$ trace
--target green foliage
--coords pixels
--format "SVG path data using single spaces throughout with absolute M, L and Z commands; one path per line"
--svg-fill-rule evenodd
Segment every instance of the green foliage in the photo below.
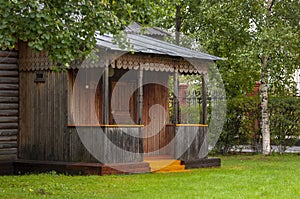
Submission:
M 219 153 L 227 154 L 233 147 L 245 144 L 249 145 L 249 144 L 253 146 L 256 151 L 260 148 L 258 148 L 260 141 L 260 129 L 257 123 L 261 113 L 259 107 L 260 101 L 259 97 L 255 96 L 251 97 L 244 96 L 240 96 L 227 100 L 227 119 L 224 125 L 222 133 L 216 145 L 215 150 Z
M 294 145 L 299 138 L 300 134 L 300 99 L 295 97 L 276 97 L 269 100 L 270 118 L 270 126 L 271 134 L 272 138 L 271 139 L 274 145 L 282 146 L 283 151 L 288 146 Z
M 81 0 L 74 0 L 66 1 L 54 0 L 50 1 L 46 0 L 28 0 L 24 1 L 16 0 L 1 0 L 0 7 L 0 46 L 2 49 L 11 48 L 20 40 L 28 42 L 29 47 L 38 52 L 44 50 L 49 51 L 50 59 L 59 65 L 68 66 L 68 63 L 85 56 L 90 53 L 94 46 L 96 41 L 94 36 L 97 30 L 100 34 L 110 33 L 115 34 L 124 29 L 126 25 L 133 21 L 137 21 L 143 24 L 150 23 L 155 16 L 159 15 L 161 10 L 156 1 L 136 0 L 103 0 L 99 1 Z
M 299 24 L 300 2 L 291 0 L 283 1 L 275 1 L 270 15 L 265 1 L 240 0 L 226 1 L 198 0 L 192 0 L 188 1 L 176 1 L 181 8 L 182 33 L 198 42 L 200 49 L 205 48 L 209 53 L 228 59 L 224 61 L 217 62 L 225 84 L 226 94 L 229 97 L 234 97 L 248 92 L 252 90 L 255 82 L 260 80 L 262 54 L 268 57 L 268 67 L 267 72 L 269 88 L 272 94 L 287 95 L 292 94 L 294 86 L 292 76 L 296 68 L 300 67 L 299 47 L 300 45 L 300 28 Z M 174 14 L 168 14 L 169 18 L 159 25 L 169 28 L 174 27 L 175 21 L 175 4 L 169 3 L 168 7 Z
M 261 149 L 261 131 L 259 127 L 259 122 L 261 117 L 260 98 L 256 96 L 240 96 L 228 100 L 227 103 L 227 121 L 226 121 L 221 135 L 215 148 L 216 152 L 226 154 L 232 149 L 240 145 L 251 145 L 254 151 L 259 152 Z M 269 100 L 271 139 L 271 143 L 275 145 L 280 146 L 284 149 L 288 146 L 293 146 L 299 138 L 300 132 L 300 100 L 296 97 L 273 97 Z
M 180 107 L 180 121 L 181 123 L 190 124 L 197 124 L 201 123 L 200 119 L 202 114 L 202 106 L 196 105 L 186 105 L 188 106 L 184 106 Z

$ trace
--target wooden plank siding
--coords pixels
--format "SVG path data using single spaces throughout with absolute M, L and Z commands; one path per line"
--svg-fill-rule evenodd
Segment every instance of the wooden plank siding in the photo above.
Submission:
M 0 51 L 0 161 L 9 161 L 17 159 L 17 147 L 18 125 L 19 118 L 18 116 L 19 102 L 18 104 L 19 94 L 19 84 L 18 59 L 18 53 L 15 51 Z
M 20 114 L 19 159 L 46 160 L 64 160 L 69 156 L 68 151 L 69 140 L 67 134 L 67 107 L 68 103 L 67 76 L 65 72 L 58 73 L 51 71 L 43 71 L 45 83 L 35 82 L 36 76 L 36 71 L 20 71 Z
M 95 158 L 93 157 L 86 151 L 85 146 L 97 159 L 101 160 L 105 163 L 120 163 L 139 162 L 143 161 L 142 149 L 140 146 L 141 139 L 138 138 L 139 132 L 139 128 L 131 127 L 119 127 L 121 128 L 113 127 L 77 127 L 80 136 L 83 144 L 80 144 L 78 138 L 79 138 L 75 128 L 71 129 L 73 138 L 72 142 L 76 142 L 78 144 L 72 144 L 71 157 L 72 157 L 71 161 L 82 161 L 82 157 L 87 162 L 96 162 Z M 82 154 L 78 154 L 78 152 L 82 152 Z
M 179 126 L 178 125 L 176 133 L 177 131 L 175 150 L 175 157 L 176 157 L 181 160 L 186 161 L 196 160 L 205 158 L 207 156 L 208 152 L 207 142 L 205 140 L 208 129 L 208 127 L 206 126 Z
M 74 113 L 75 117 L 79 117 L 78 121 L 82 124 L 90 124 L 91 121 L 97 124 L 90 114 L 92 109 L 95 108 L 99 118 L 101 119 L 101 95 L 97 92 L 101 90 L 101 85 L 98 85 L 96 96 L 89 89 L 85 89 L 85 85 L 79 84 L 80 90 L 70 88 L 74 81 L 73 72 L 65 73 L 62 72 L 58 73 L 51 71 L 44 71 L 45 82 L 41 83 L 35 81 L 36 71 L 20 71 L 20 94 L 21 98 L 20 109 L 20 128 L 19 151 L 19 158 L 25 160 L 65 161 L 70 162 L 100 162 L 88 152 L 89 147 L 96 147 L 96 154 L 103 155 L 105 163 L 116 163 L 139 162 L 143 160 L 141 144 L 141 140 L 138 136 L 140 127 L 122 127 L 118 128 L 114 127 L 78 127 L 82 136 L 87 137 L 91 140 L 81 139 L 75 127 L 68 126 L 68 120 L 70 113 L 68 115 L 68 106 L 71 101 L 67 99 L 72 97 L 71 92 L 80 92 L 73 102 Z M 104 129 L 105 135 L 112 143 L 120 148 L 134 153 L 127 156 L 115 152 L 109 144 L 104 141 L 103 137 L 97 135 L 100 128 Z M 95 104 L 90 104 L 92 96 L 96 98 Z
M 68 80 L 69 78 L 68 89 L 69 94 L 68 105 L 69 112 L 68 119 L 68 124 L 72 124 L 76 123 L 77 125 L 84 124 L 95 124 L 102 123 L 102 109 L 103 111 L 102 103 L 103 99 L 102 92 L 102 77 L 98 82 L 97 80 L 99 79 L 98 75 L 102 71 L 98 69 L 88 69 L 82 73 L 78 74 L 78 70 L 68 70 Z

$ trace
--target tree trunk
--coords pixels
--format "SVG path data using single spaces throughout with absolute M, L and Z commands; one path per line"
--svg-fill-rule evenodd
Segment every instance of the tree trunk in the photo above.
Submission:
M 260 90 L 261 96 L 262 120 L 262 135 L 263 139 L 262 143 L 263 147 L 263 154 L 266 155 L 270 155 L 271 151 L 270 142 L 270 133 L 269 120 L 268 101 L 268 90 L 266 81 L 267 73 L 267 61 L 268 61 L 266 56 L 263 56 L 262 59 L 261 78 Z
M 268 58 L 266 55 L 262 55 L 261 60 L 261 77 L 260 92 L 261 96 L 262 120 L 261 122 L 262 126 L 262 135 L 263 141 L 262 139 L 263 154 L 266 155 L 270 155 L 271 153 L 270 138 L 270 126 L 268 106 L 268 88 L 267 84 L 268 70 Z M 274 4 L 274 0 L 267 0 L 267 3 L 268 17 L 270 17 L 272 12 L 272 8 Z
M 176 12 L 175 27 L 175 41 L 177 45 L 180 45 L 180 34 L 182 21 L 181 18 L 181 7 L 180 5 L 176 5 Z

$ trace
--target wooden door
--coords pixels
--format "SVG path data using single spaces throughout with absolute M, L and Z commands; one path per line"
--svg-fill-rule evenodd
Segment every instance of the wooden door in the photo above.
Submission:
M 165 127 L 169 120 L 169 97 L 168 80 L 169 76 L 167 73 L 149 72 L 145 72 L 144 77 L 145 84 L 143 87 L 143 124 L 145 125 L 143 129 L 144 140 L 143 142 L 145 155 L 165 155 L 160 149 L 166 145 L 166 132 Z M 152 83 L 150 84 L 146 84 L 149 79 L 146 78 L 152 78 L 152 82 L 159 82 L 156 84 Z

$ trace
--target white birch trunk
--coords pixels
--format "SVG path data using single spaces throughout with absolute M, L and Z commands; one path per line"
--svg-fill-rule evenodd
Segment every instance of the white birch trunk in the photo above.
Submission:
M 263 142 L 262 140 L 263 150 L 263 154 L 265 155 L 269 155 L 271 154 L 270 137 L 269 115 L 268 106 L 268 88 L 266 80 L 267 72 L 267 57 L 263 55 L 262 59 L 261 78 L 260 90 L 261 96 L 262 120 L 262 134 Z

